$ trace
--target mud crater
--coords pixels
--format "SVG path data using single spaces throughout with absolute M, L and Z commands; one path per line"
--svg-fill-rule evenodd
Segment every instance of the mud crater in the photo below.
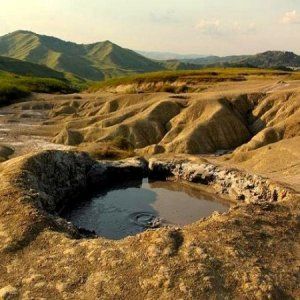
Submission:
M 134 235 L 148 229 L 153 229 L 165 226 L 183 226 L 194 222 L 204 217 L 208 217 L 215 211 L 222 213 L 229 209 L 229 205 L 221 202 L 211 195 L 206 194 L 194 188 L 185 186 L 177 182 L 163 181 L 154 181 L 148 178 L 137 178 L 139 179 L 125 181 L 121 184 L 114 184 L 109 188 L 105 188 L 94 194 L 91 198 L 85 197 L 73 205 L 68 206 L 61 212 L 60 216 L 71 222 L 84 232 L 93 234 L 111 239 L 120 239 L 125 237 Z
M 148 161 L 142 158 L 134 158 L 121 161 L 95 161 L 84 153 L 57 151 L 45 151 L 27 160 L 24 166 L 27 172 L 22 172 L 18 180 L 24 190 L 30 190 L 31 198 L 34 204 L 47 213 L 49 219 L 47 223 L 56 230 L 67 232 L 76 238 L 95 236 L 101 236 L 113 239 L 118 239 L 141 232 L 146 229 L 160 227 L 166 225 L 182 226 L 209 216 L 215 211 L 225 212 L 229 207 L 218 202 L 208 202 L 214 200 L 228 199 L 234 202 L 249 203 L 276 202 L 290 197 L 290 193 L 286 189 L 259 176 L 247 174 L 233 169 L 225 169 L 206 163 L 197 163 L 152 159 Z M 192 192 L 194 186 L 198 192 L 201 186 L 207 186 L 212 196 L 208 197 Z M 142 181 L 146 177 L 150 178 L 152 182 Z M 173 183 L 165 181 L 171 179 Z M 147 201 L 147 195 L 151 196 Z M 61 213 L 68 211 L 66 215 Z

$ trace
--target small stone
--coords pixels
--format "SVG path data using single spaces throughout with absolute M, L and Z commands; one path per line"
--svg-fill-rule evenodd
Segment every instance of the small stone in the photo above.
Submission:
M 17 299 L 18 295 L 19 294 L 17 289 L 14 287 L 10 285 L 7 286 L 0 289 L 0 299 L 2 300 L 6 300 Z

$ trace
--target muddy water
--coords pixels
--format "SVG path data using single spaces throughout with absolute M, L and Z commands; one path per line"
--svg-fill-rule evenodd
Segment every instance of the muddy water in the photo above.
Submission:
M 105 191 L 86 201 L 82 201 L 78 203 L 70 210 L 63 212 L 62 216 L 77 226 L 83 228 L 94 231 L 101 236 L 112 239 L 119 239 L 142 232 L 148 228 L 155 228 L 166 225 L 185 225 L 196 221 L 204 217 L 211 215 L 214 211 L 225 212 L 230 208 L 227 205 L 193 188 L 188 188 L 179 183 L 155 181 L 150 183 L 147 178 L 139 181 L 132 181 Z

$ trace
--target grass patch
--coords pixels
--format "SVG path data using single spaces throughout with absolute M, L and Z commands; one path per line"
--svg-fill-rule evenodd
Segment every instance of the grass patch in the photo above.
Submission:
M 69 93 L 78 92 L 78 88 L 74 87 L 69 81 L 51 78 L 44 78 L 24 76 L 15 75 L 8 73 L 4 72 L 0 72 L 0 106 L 7 105 L 14 103 L 17 100 L 29 96 L 31 92 L 48 93 Z
M 97 160 L 105 159 L 112 160 L 123 159 L 135 156 L 134 147 L 127 139 L 121 136 L 117 136 L 111 140 L 103 142 L 86 143 L 80 144 L 76 149 L 80 151 L 86 152 L 93 158 Z
M 121 150 L 128 151 L 133 151 L 134 149 L 134 145 L 129 141 L 125 138 L 121 136 L 117 136 L 111 141 L 111 145 Z
M 165 82 L 167 87 L 176 81 L 182 81 L 187 83 L 198 83 L 205 82 L 209 83 L 227 81 L 241 81 L 256 77 L 259 78 L 270 78 L 276 76 L 281 76 L 293 79 L 297 73 L 299 77 L 300 72 L 284 71 L 269 69 L 245 68 L 207 68 L 199 70 L 167 71 L 154 72 L 134 75 L 125 77 L 121 77 L 110 79 L 94 84 L 92 84 L 88 91 L 92 92 L 108 88 L 115 87 L 122 85 L 152 83 Z
M 126 158 L 135 156 L 135 153 L 133 149 L 122 149 L 118 147 L 113 143 L 115 142 L 97 142 L 99 143 L 94 143 L 82 144 L 76 148 L 78 151 L 82 151 L 87 153 L 93 158 L 97 160 L 107 159 L 108 160 L 113 160 L 124 159 Z

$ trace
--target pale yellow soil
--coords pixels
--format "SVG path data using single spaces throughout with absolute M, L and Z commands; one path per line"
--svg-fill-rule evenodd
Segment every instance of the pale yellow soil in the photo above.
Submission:
M 5 294 L 18 299 L 102 299 L 296 299 L 300 297 L 299 283 L 300 153 L 300 81 L 283 82 L 275 78 L 266 80 L 251 80 L 243 82 L 227 82 L 207 86 L 203 92 L 177 95 L 166 93 L 120 94 L 103 92 L 77 95 L 36 95 L 24 102 L 0 109 L 0 154 L 0 170 L 0 297 Z M 281 199 L 258 203 L 249 201 L 237 203 L 237 198 L 228 199 L 237 204 L 226 214 L 213 216 L 182 228 L 165 228 L 147 232 L 118 241 L 107 240 L 100 237 L 94 239 L 80 238 L 66 222 L 50 214 L 39 204 L 50 202 L 58 197 L 71 197 L 66 191 L 82 187 L 86 184 L 86 175 L 93 162 L 87 157 L 61 151 L 44 152 L 32 155 L 34 151 L 52 149 L 60 150 L 93 149 L 119 137 L 125 138 L 135 149 L 136 154 L 174 162 L 188 161 L 197 164 L 210 164 L 224 168 L 224 174 L 233 169 L 243 170 L 244 178 L 258 174 L 268 179 L 280 191 Z M 239 175 L 235 175 L 233 182 L 225 182 L 230 186 L 240 181 Z

